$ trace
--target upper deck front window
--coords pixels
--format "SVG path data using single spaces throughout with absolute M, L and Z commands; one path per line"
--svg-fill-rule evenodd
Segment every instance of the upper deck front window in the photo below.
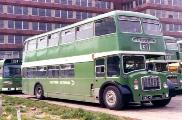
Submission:
M 161 28 L 160 30 L 160 25 L 159 21 L 150 19 L 143 19 L 143 31 L 147 34 L 158 35 L 162 35 Z
M 119 23 L 120 31 L 123 32 L 137 33 L 141 33 L 142 31 L 141 26 L 140 19 L 136 17 L 132 17 L 120 16 L 119 19 Z

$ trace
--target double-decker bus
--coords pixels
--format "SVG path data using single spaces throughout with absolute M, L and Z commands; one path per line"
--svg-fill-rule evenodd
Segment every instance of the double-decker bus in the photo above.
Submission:
M 179 60 L 179 54 L 177 42 L 176 38 L 169 36 L 165 36 L 163 37 L 164 39 L 165 44 L 166 48 L 166 52 L 165 50 L 166 54 L 166 58 L 164 59 L 171 60 Z
M 156 60 L 147 60 L 147 66 L 149 70 L 158 71 L 158 72 L 162 72 L 166 73 L 167 77 L 169 81 L 167 82 L 172 82 L 173 84 L 174 89 L 173 94 L 176 95 L 180 93 L 181 90 L 182 92 L 182 87 L 181 78 L 182 78 L 180 65 L 179 54 L 177 43 L 177 42 L 176 38 L 168 36 L 164 36 L 165 48 L 166 55 L 164 56 L 162 56 Z
M 22 84 L 21 70 L 21 66 L 22 62 L 21 59 L 3 59 L 5 60 L 0 60 L 0 91 L 10 91 L 21 90 Z
M 161 25 L 157 18 L 153 16 L 141 13 L 125 11 L 114 11 L 104 14 L 58 29 L 39 35 L 28 38 L 25 42 L 25 48 L 23 54 L 22 73 L 23 71 L 22 88 L 22 93 L 34 95 L 39 99 L 46 97 L 50 97 L 97 103 L 105 106 L 110 109 L 121 109 L 131 102 L 151 102 L 156 106 L 165 106 L 170 102 L 171 98 L 169 94 L 169 88 L 167 84 L 167 80 L 165 74 L 160 72 L 146 70 L 146 64 L 145 59 L 152 58 L 156 58 L 165 55 L 164 43 L 161 29 Z

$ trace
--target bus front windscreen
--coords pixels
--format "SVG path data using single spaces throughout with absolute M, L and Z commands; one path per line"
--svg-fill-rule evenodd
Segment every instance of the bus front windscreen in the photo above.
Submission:
M 21 66 L 19 65 L 5 65 L 4 68 L 4 76 L 5 78 L 12 77 L 21 77 Z
M 145 34 L 158 35 L 162 35 L 162 34 L 159 21 L 150 19 L 143 19 L 143 32 L 144 30 Z
M 126 73 L 138 70 L 145 69 L 145 61 L 144 56 L 123 56 L 123 64 L 124 72 Z
M 137 33 L 141 33 L 142 31 L 141 26 L 140 19 L 136 17 L 132 17 L 120 16 L 119 19 L 119 23 L 120 31 L 122 32 Z

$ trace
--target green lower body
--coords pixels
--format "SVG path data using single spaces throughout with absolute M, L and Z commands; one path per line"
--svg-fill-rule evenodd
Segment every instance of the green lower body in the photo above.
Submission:
M 0 91 L 11 91 L 22 90 L 22 79 L 20 78 L 1 78 L 0 81 Z

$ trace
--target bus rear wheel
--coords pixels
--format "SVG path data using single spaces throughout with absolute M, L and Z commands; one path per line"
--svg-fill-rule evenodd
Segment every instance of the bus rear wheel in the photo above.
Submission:
M 41 84 L 37 84 L 35 87 L 35 95 L 37 99 L 43 99 L 44 97 L 44 92 L 43 88 Z
M 171 98 L 163 100 L 161 100 L 151 101 L 155 108 L 156 107 L 163 107 L 170 103 Z
M 110 109 L 115 110 L 123 109 L 124 107 L 124 105 L 122 95 L 120 91 L 117 87 L 113 86 L 110 86 L 106 87 L 103 93 L 103 100 L 106 107 Z

